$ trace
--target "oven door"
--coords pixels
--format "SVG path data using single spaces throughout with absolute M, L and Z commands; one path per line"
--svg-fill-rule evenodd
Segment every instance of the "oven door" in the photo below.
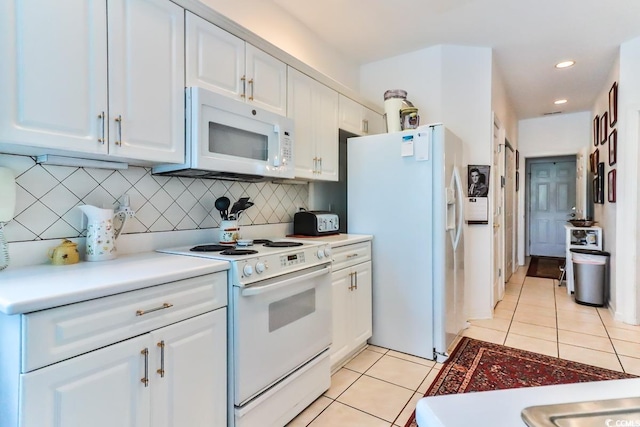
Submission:
M 331 297 L 330 264 L 307 269 L 256 283 L 248 287 L 233 287 L 233 346 L 235 405 L 240 406 L 329 347 L 331 340 Z

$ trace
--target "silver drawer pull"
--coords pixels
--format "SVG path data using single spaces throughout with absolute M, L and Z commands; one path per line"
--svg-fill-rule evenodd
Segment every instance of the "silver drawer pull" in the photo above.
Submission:
M 153 312 L 169 308 L 173 306 L 173 304 L 168 303 L 164 303 L 162 306 L 146 310 L 137 310 L 136 312 L 136 316 L 140 316 Z
M 148 348 L 144 348 L 141 352 L 141 353 L 144 357 L 144 376 L 140 381 L 145 385 L 143 386 L 148 387 L 149 382 L 148 369 L 149 364 L 148 366 L 149 361 L 148 357 L 149 353 Z
M 165 374 L 165 368 L 164 370 L 165 362 L 165 343 L 163 339 L 162 341 L 161 341 L 157 343 L 157 347 L 159 347 L 161 351 L 161 364 L 160 369 L 157 369 L 157 373 L 159 374 L 161 378 L 164 378 Z
M 346 256 L 347 259 L 354 258 L 352 257 L 356 257 L 358 256 L 357 252 L 356 254 L 350 254 Z

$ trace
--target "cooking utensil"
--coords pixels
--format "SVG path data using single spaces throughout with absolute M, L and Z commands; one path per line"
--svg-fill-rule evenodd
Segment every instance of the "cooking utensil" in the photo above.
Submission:
M 228 209 L 230 205 L 230 199 L 226 197 L 220 197 L 215 201 L 214 205 L 216 209 L 220 212 L 221 218 L 223 220 L 227 220 L 228 218 Z
M 249 201 L 250 197 L 243 197 L 236 201 L 232 206 L 230 214 L 236 214 L 240 210 L 244 210 L 248 207 L 250 207 L 246 205 L 249 203 L 251 203 L 251 206 L 254 204 L 250 202 Z

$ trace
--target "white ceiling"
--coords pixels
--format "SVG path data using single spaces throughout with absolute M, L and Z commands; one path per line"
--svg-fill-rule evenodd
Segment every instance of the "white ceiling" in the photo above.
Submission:
M 550 112 L 560 111 L 565 113 L 591 110 L 598 93 L 604 90 L 621 42 L 640 36 L 640 0 L 347 0 L 270 0 L 283 8 L 336 49 L 361 64 L 439 44 L 450 44 L 492 47 L 497 65 L 519 119 L 537 117 Z M 575 59 L 576 65 L 570 69 L 556 70 L 553 64 L 566 59 Z M 568 103 L 561 106 L 554 105 L 553 101 L 560 98 L 568 98 Z

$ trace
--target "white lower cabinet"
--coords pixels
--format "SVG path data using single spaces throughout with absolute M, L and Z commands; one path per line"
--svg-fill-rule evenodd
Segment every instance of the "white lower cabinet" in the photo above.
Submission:
M 371 276 L 372 268 L 370 258 L 370 242 L 334 248 L 334 269 L 332 275 L 333 329 L 332 344 L 330 348 L 330 358 L 332 372 L 340 367 L 354 354 L 364 346 L 372 334 L 372 283 Z
M 210 427 L 227 425 L 227 307 L 211 310 L 210 300 L 226 304 L 226 274 L 210 275 L 211 283 L 207 284 L 208 276 L 163 285 L 153 288 L 165 288 L 164 297 L 167 303 L 156 307 L 155 302 L 131 317 L 132 331 L 146 324 L 157 325 L 162 323 L 166 325 L 124 340 L 21 374 L 19 382 L 19 427 L 151 427 Z M 101 332 L 81 318 L 96 305 L 94 300 L 46 310 L 35 314 L 57 311 L 49 317 L 58 321 L 58 331 L 83 333 L 87 339 Z M 185 292 L 200 293 L 204 287 L 209 289 L 209 301 L 188 302 L 184 299 Z M 151 295 L 150 288 L 104 298 L 117 302 L 121 296 L 129 294 L 135 300 L 138 294 Z M 94 315 L 107 319 L 122 308 L 114 306 Z M 191 317 L 176 318 L 171 312 L 177 313 L 198 310 L 207 312 Z M 72 310 L 85 305 L 85 310 Z

